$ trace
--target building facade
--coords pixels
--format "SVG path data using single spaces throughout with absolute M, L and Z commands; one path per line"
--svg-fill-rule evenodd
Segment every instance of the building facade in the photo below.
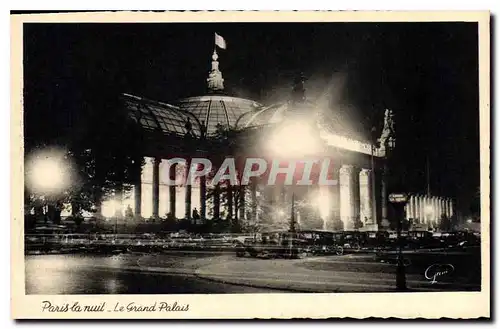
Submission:
M 153 219 L 170 217 L 192 219 L 195 209 L 201 221 L 215 219 L 229 219 L 264 226 L 270 229 L 286 226 L 291 218 L 295 218 L 299 227 L 305 229 L 349 230 L 359 229 L 372 230 L 388 228 L 388 199 L 387 160 L 395 146 L 394 120 L 391 110 L 385 110 L 384 122 L 380 124 L 381 133 L 377 141 L 357 135 L 350 130 L 345 123 L 332 117 L 329 112 L 308 100 L 305 94 L 304 80 L 301 76 L 295 81 L 290 99 L 278 104 L 266 106 L 254 101 L 224 94 L 224 81 L 219 69 L 218 54 L 214 51 L 208 79 L 208 94 L 182 99 L 171 104 L 154 101 L 128 94 L 123 95 L 124 104 L 132 119 L 143 128 L 147 136 L 144 148 L 145 162 L 142 172 L 130 194 L 120 201 L 121 206 L 131 209 L 137 218 Z M 312 144 L 316 148 L 312 154 L 330 159 L 329 176 L 338 183 L 328 186 L 317 185 L 301 186 L 283 184 L 269 185 L 255 178 L 249 185 L 239 187 L 223 186 L 209 187 L 203 178 L 193 185 L 167 184 L 170 180 L 186 175 L 187 166 L 168 166 L 168 159 L 179 157 L 189 158 L 206 156 L 213 159 L 229 156 L 249 157 L 257 155 L 267 157 L 294 157 L 311 150 Z M 232 132 L 231 139 L 220 140 L 221 131 Z M 275 135 L 281 131 L 281 140 Z M 279 153 L 288 149 L 288 155 Z M 102 206 L 106 209 L 106 199 Z
M 454 218 L 455 213 L 454 204 L 452 198 L 419 194 L 409 195 L 409 198 L 405 208 L 406 219 L 422 229 L 428 229 L 432 230 L 441 228 L 444 223 L 442 222 Z

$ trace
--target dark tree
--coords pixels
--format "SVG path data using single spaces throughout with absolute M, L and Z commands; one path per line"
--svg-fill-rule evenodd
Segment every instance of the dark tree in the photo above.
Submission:
M 481 198 L 480 187 L 479 187 L 474 195 L 469 208 L 471 214 L 474 222 L 480 222 L 481 204 Z
M 141 127 L 131 119 L 120 94 L 109 89 L 101 88 L 102 89 L 89 90 L 81 109 L 82 114 L 80 122 L 73 134 L 70 145 L 70 153 L 77 169 L 75 182 L 71 197 L 72 203 L 77 204 L 79 210 L 98 212 L 101 200 L 106 197 L 114 195 L 118 198 L 130 190 L 140 176 L 143 160 L 144 137 Z

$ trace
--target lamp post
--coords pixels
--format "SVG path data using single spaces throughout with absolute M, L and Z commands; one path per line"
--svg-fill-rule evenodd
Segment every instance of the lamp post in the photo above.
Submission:
M 403 211 L 403 216 L 398 219 L 397 233 L 398 245 L 397 271 L 396 278 L 396 289 L 399 291 L 404 291 L 407 289 L 406 284 L 406 277 L 404 260 L 404 256 L 402 251 L 403 247 L 403 240 L 401 236 L 403 218 L 407 217 L 404 209 Z M 406 202 L 400 204 L 404 208 Z
M 395 206 L 398 211 L 397 211 L 395 215 L 397 222 L 397 240 L 398 250 L 397 259 L 396 282 L 396 289 L 399 291 L 407 291 L 406 282 L 406 278 L 404 258 L 403 249 L 403 240 L 401 235 L 402 229 L 402 225 L 403 221 L 406 217 L 406 213 L 405 206 L 408 201 L 408 196 L 404 194 L 399 200 L 390 200 Z M 387 141 L 388 151 L 386 155 L 386 163 L 390 159 L 392 151 L 395 146 L 395 139 L 390 137 Z
M 58 206 L 58 201 L 62 200 L 66 191 L 71 187 L 71 166 L 65 154 L 62 150 L 52 149 L 43 149 L 35 152 L 29 155 L 26 160 L 26 186 L 30 192 L 43 198 L 47 207 L 47 211 L 54 210 L 53 215 L 56 217 L 54 207 Z M 55 217 L 50 219 L 54 220 Z
M 371 153 L 371 160 L 370 158 L 371 166 L 371 187 L 372 207 L 371 211 L 372 213 L 372 222 L 377 225 L 376 216 L 377 218 L 376 207 L 376 196 L 375 167 L 374 154 L 376 147 L 376 128 L 372 126 Z
M 290 232 L 294 233 L 296 231 L 296 227 L 295 210 L 295 194 L 296 193 L 292 192 L 291 205 L 291 217 L 290 228 Z

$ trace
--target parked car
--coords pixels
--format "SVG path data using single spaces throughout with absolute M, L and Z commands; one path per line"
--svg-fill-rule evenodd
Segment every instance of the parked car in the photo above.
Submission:
M 257 258 L 304 258 L 311 254 L 311 249 L 306 240 L 298 238 L 297 233 L 283 232 L 270 232 L 261 234 L 261 236 L 257 238 L 246 238 L 236 246 L 236 257 L 242 257 L 249 256 Z

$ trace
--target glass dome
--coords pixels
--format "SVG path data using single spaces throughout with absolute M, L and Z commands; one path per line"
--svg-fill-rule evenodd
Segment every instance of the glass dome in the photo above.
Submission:
M 294 118 L 305 121 L 315 121 L 319 133 L 331 134 L 363 142 L 369 142 L 368 136 L 352 122 L 338 113 L 331 111 L 327 111 L 322 109 L 312 102 L 306 100 L 296 107 L 290 102 L 279 103 L 246 113 L 237 121 L 237 126 L 241 129 L 278 124 L 285 120 Z
M 154 101 L 128 94 L 123 94 L 124 103 L 129 112 L 130 117 L 135 121 L 140 124 L 143 129 L 154 131 L 158 131 L 165 134 L 184 136 L 189 132 L 197 137 L 201 136 L 202 127 L 196 116 L 189 112 L 184 111 L 177 107 L 169 104 Z
M 262 105 L 251 100 L 241 98 L 222 95 L 206 95 L 204 96 L 191 97 L 179 100 L 176 105 L 183 111 L 191 113 L 194 115 L 204 128 L 208 135 L 213 135 L 216 131 L 217 125 L 221 125 L 226 128 L 229 129 L 237 128 L 237 123 L 239 118 L 247 113 L 252 113 Z
M 176 105 L 159 102 L 128 94 L 123 94 L 123 99 L 132 119 L 137 122 L 145 129 L 155 131 L 159 131 L 165 134 L 170 134 L 184 136 L 189 132 L 195 136 L 200 137 L 203 130 L 209 136 L 214 134 L 219 124 L 228 129 L 239 128 L 237 124 L 239 118 L 243 116 L 247 113 L 256 113 L 256 109 L 262 108 L 259 103 L 246 99 L 235 97 L 220 95 L 210 95 L 186 98 L 178 101 Z

